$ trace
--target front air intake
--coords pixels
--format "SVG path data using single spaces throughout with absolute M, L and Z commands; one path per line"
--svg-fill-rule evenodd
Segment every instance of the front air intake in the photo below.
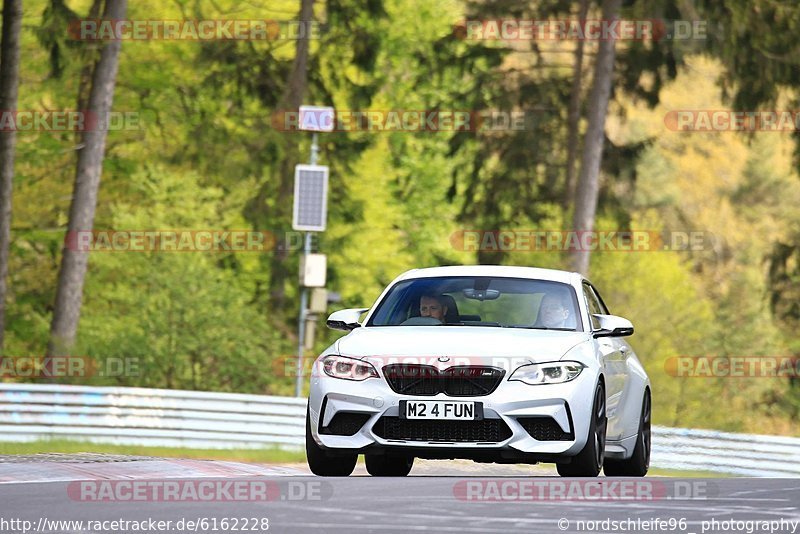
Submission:
M 375 434 L 383 439 L 390 440 L 441 442 L 497 443 L 504 441 L 512 436 L 511 430 L 502 419 L 462 420 L 440 420 L 404 419 L 394 416 L 383 416 L 377 422 L 372 429 Z
M 384 376 L 392 390 L 399 394 L 419 396 L 431 396 L 441 393 L 449 396 L 458 397 L 484 396 L 493 392 L 501 382 L 505 374 L 505 370 L 487 366 L 455 366 L 440 371 L 435 366 L 414 364 L 392 364 L 382 367 Z

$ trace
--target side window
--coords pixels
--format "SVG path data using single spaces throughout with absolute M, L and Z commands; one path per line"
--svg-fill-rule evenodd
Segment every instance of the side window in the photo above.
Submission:
M 590 286 L 584 282 L 583 287 L 583 292 L 587 303 L 588 309 L 590 314 L 604 314 L 604 312 L 597 297 Z M 593 330 L 594 329 L 599 329 L 600 327 L 599 323 L 592 315 L 591 320 Z
M 610 314 L 610 312 L 601 296 L 597 290 L 593 285 L 589 284 L 589 287 L 591 291 L 596 297 L 599 303 L 600 308 L 603 314 Z

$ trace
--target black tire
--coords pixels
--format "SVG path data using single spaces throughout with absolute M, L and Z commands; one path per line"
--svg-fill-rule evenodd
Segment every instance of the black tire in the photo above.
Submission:
M 603 384 L 599 383 L 595 390 L 591 420 L 586 445 L 568 464 L 556 464 L 557 470 L 561 477 L 594 477 L 598 476 L 603 467 L 606 438 L 607 421 L 606 412 L 606 398 Z
M 414 460 L 414 456 L 397 456 L 370 454 L 365 454 L 365 460 L 366 468 L 369 474 L 373 476 L 389 476 L 400 477 L 407 476 L 412 468 Z
M 651 400 L 649 390 L 646 390 L 642 405 L 639 428 L 635 447 L 631 458 L 624 460 L 614 460 L 610 459 L 605 461 L 604 470 L 605 475 L 610 476 L 619 476 L 642 477 L 646 475 L 649 469 L 651 446 Z
M 310 469 L 315 475 L 322 476 L 330 476 L 341 477 L 348 476 L 354 471 L 358 456 L 357 454 L 346 454 L 330 455 L 315 442 L 311 433 L 309 410 L 307 407 L 306 424 L 306 448 L 307 462 Z

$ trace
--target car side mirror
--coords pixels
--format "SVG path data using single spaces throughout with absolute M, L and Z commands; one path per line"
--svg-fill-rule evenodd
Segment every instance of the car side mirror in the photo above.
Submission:
M 353 309 L 347 309 L 336 311 L 329 316 L 326 322 L 327 327 L 336 330 L 350 331 L 361 326 L 359 320 L 361 315 L 365 312 L 369 310 L 369 308 L 357 308 Z
M 591 316 L 599 322 L 600 327 L 592 331 L 595 338 L 606 337 L 625 337 L 633 335 L 634 328 L 631 322 L 625 318 L 613 315 L 597 314 Z

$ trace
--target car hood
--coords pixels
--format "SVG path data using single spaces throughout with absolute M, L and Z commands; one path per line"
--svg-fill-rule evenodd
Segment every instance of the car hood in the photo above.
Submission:
M 587 333 L 487 327 L 441 326 L 396 326 L 392 327 L 366 327 L 358 328 L 337 341 L 336 348 L 339 355 L 372 359 L 376 357 L 384 361 L 397 358 L 404 362 L 413 362 L 416 357 L 423 363 L 440 358 L 450 358 L 450 364 L 485 364 L 496 358 L 511 358 L 528 361 L 532 363 L 558 360 L 572 347 L 590 338 Z

